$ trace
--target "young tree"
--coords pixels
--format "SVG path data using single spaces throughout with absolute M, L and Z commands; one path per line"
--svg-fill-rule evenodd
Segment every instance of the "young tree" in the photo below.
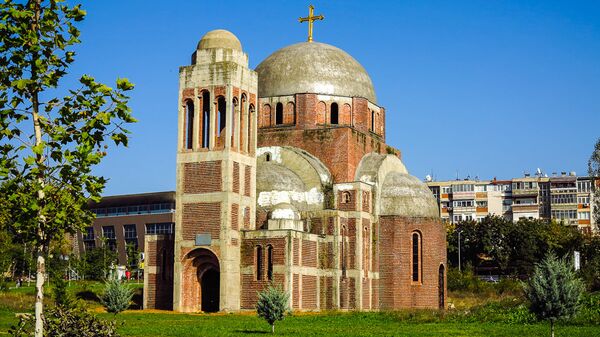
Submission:
M 289 294 L 283 290 L 280 286 L 275 286 L 272 284 L 258 293 L 257 310 L 258 316 L 265 319 L 272 327 L 272 332 L 274 334 L 275 322 L 284 319 L 284 315 L 288 307 Z
M 31 0 L 17 2 L 6 0 L 0 4 L 0 131 L 0 179 L 2 196 L 7 200 L 13 230 L 36 251 L 36 267 L 35 336 L 43 337 L 43 323 L 42 319 L 45 269 L 45 257 L 52 241 L 67 233 L 74 234 L 93 219 L 93 214 L 86 209 L 89 198 L 98 201 L 106 179 L 91 174 L 92 167 L 99 163 L 106 154 L 106 142 L 112 139 L 116 145 L 127 145 L 127 131 L 124 126 L 135 121 L 131 114 L 126 93 L 134 87 L 127 79 L 118 79 L 114 89 L 95 81 L 91 76 L 85 75 L 80 78 L 80 87 L 67 92 L 66 96 L 60 97 L 56 89 L 74 59 L 73 45 L 79 43 L 79 31 L 74 24 L 84 19 L 85 13 L 79 6 L 70 6 L 59 0 Z
M 133 295 L 133 290 L 119 280 L 115 279 L 106 281 L 104 294 L 101 299 L 102 302 L 107 311 L 115 315 L 125 310 L 130 306 Z
M 530 310 L 540 319 L 549 320 L 551 325 L 551 336 L 554 337 L 554 324 L 556 320 L 563 318 L 567 318 L 575 314 L 579 307 L 579 302 L 584 290 L 583 282 L 576 275 L 571 265 L 566 258 L 560 259 L 551 251 L 541 262 L 535 265 L 533 275 L 524 286 L 525 293 L 530 302 Z

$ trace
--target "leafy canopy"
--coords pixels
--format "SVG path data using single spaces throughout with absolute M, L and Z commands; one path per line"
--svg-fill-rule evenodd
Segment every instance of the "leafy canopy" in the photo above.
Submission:
M 82 20 L 86 13 L 79 5 L 71 7 L 59 0 L 16 2 L 8 0 L 0 4 L 0 118 L 0 179 L 2 196 L 6 198 L 11 215 L 12 225 L 25 241 L 47 248 L 52 239 L 65 233 L 74 233 L 94 218 L 86 209 L 88 199 L 98 200 L 106 180 L 92 174 L 92 167 L 98 164 L 106 154 L 107 142 L 126 145 L 128 140 L 126 124 L 135 122 L 128 105 L 129 97 L 125 94 L 134 87 L 127 79 L 117 79 L 115 89 L 98 82 L 89 75 L 80 76 L 78 89 L 58 90 L 60 79 L 67 74 L 68 67 L 74 62 L 75 53 L 71 48 L 79 42 L 80 33 L 74 24 Z

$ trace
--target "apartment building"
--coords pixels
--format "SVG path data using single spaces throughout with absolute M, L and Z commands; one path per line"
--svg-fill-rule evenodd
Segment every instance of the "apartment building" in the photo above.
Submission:
M 563 222 L 568 225 L 576 226 L 584 232 L 598 231 L 598 225 L 593 222 L 593 210 L 592 177 L 577 177 L 574 172 L 569 173 L 563 172 L 548 177 L 539 173 L 533 176 L 526 174 L 522 177 L 505 180 L 474 180 L 470 179 L 446 181 L 434 181 L 430 179 L 426 182 L 438 201 L 441 216 L 442 220 L 455 223 L 462 220 L 479 220 L 488 215 L 501 216 L 509 220 L 517 221 L 522 218 L 533 219 L 552 219 Z

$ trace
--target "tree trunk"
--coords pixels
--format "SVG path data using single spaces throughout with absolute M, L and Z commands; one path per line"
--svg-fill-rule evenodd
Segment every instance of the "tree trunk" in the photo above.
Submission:
M 550 321 L 551 325 L 551 337 L 554 337 L 555 336 L 554 331 L 554 320 L 552 320 Z
M 35 337 L 43 337 L 44 328 L 43 323 L 42 317 L 43 311 L 43 290 L 45 274 L 45 259 L 43 253 L 43 251 L 40 247 L 37 252 L 37 263 L 36 286 L 36 291 L 35 314 Z
M 272 327 L 272 332 L 274 335 L 274 331 L 275 325 L 273 322 Z

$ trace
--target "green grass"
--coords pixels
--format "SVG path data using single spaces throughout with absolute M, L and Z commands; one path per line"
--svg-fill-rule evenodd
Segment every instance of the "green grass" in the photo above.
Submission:
M 314 315 L 299 315 L 288 317 L 283 321 L 276 323 L 276 335 L 281 336 L 549 336 L 549 326 L 545 324 L 535 324 L 529 325 L 497 323 L 465 323 L 451 322 L 421 323 L 396 319 L 393 314 L 375 313 L 334 313 Z M 228 315 L 199 315 L 127 312 L 116 317 L 123 324 L 120 330 L 123 336 L 155 337 L 198 336 L 260 336 L 270 332 L 269 325 L 255 316 L 234 314 Z M 557 328 L 557 336 L 600 336 L 600 326 L 559 326 Z M 102 314 L 107 320 L 111 315 Z
M 545 323 L 534 323 L 519 297 L 479 295 L 464 293 L 451 293 L 449 301 L 456 304 L 456 309 L 443 312 L 435 310 L 407 310 L 395 312 L 375 312 L 365 313 L 353 312 L 297 313 L 276 324 L 276 335 L 281 336 L 490 336 L 549 336 L 549 326 Z M 270 327 L 253 313 L 235 314 L 181 314 L 162 311 L 148 311 L 130 310 L 116 316 L 104 313 L 98 314 L 104 319 L 111 320 L 116 319 L 122 336 L 156 337 L 201 336 L 263 336 L 270 332 Z M 0 293 L 0 337 L 6 336 L 10 326 L 18 322 L 15 313 L 29 312 L 33 309 L 34 287 L 23 287 Z M 557 325 L 557 336 L 571 336 L 600 337 L 600 310 L 596 302 L 600 300 L 600 293 L 586 300 L 591 302 L 580 317 Z M 69 287 L 70 292 L 84 301 L 86 307 L 98 313 L 101 307 L 98 298 L 104 286 L 101 282 L 73 282 Z M 131 284 L 136 290 L 139 300 L 142 288 L 140 284 Z M 46 296 L 46 303 L 52 303 L 51 296 Z

